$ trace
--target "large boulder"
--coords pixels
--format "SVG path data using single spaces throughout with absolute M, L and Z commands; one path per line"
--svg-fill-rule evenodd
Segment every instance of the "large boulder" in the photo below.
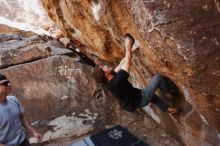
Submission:
M 126 112 L 121 109 L 114 98 L 95 81 L 92 75 L 93 69 L 90 65 L 83 64 L 78 56 L 66 48 L 56 40 L 52 39 L 45 39 L 45 37 L 39 36 L 33 36 L 29 38 L 25 38 L 17 34 L 1 34 L 0 39 L 2 42 L 0 45 L 0 51 L 1 57 L 0 72 L 6 75 L 12 84 L 12 94 L 18 97 L 25 109 L 27 117 L 28 117 L 35 128 L 43 134 L 44 145 L 67 145 L 84 137 L 109 127 L 120 124 L 126 126 L 131 131 L 144 140 L 149 144 L 158 146 L 166 144 L 170 145 L 181 146 L 181 142 L 163 129 L 153 120 L 140 110 L 133 113 Z M 31 137 L 30 140 L 34 144 L 37 140 Z
M 22 38 L 22 35 L 18 34 L 0 34 L 0 41 L 3 41 L 0 45 L 1 50 L 0 51 L 0 68 L 5 68 L 9 66 L 26 63 L 45 58 L 55 55 L 62 55 L 74 53 L 71 51 L 66 49 L 61 46 L 58 41 L 52 40 L 46 42 L 41 39 L 41 37 L 36 35 L 29 38 Z
M 43 131 L 44 133 L 44 140 L 51 140 L 74 135 L 79 136 L 88 132 L 88 130 L 94 130 L 94 124 L 96 120 L 100 121 L 99 124 L 105 123 L 105 112 L 104 108 L 105 100 L 104 95 L 102 95 L 102 91 L 96 85 L 94 79 L 90 77 L 90 67 L 85 67 L 71 58 L 63 56 L 55 56 L 28 63 L 17 65 L 0 71 L 7 75 L 13 85 L 13 94 L 19 98 L 23 104 L 28 115 L 32 121 L 37 121 L 40 126 L 43 122 L 43 126 L 50 126 L 54 128 L 54 130 Z M 99 98 L 95 97 L 99 95 Z M 101 108 L 97 108 L 98 105 Z M 44 121 L 50 121 L 48 123 Z
M 187 145 L 216 145 L 219 143 L 220 119 L 220 92 L 219 88 L 220 82 L 220 57 L 219 43 L 220 41 L 220 18 L 218 10 L 219 6 L 219 1 L 209 0 L 204 1 L 194 0 L 174 1 L 176 0 L 142 0 L 134 1 L 130 0 L 114 1 L 101 0 L 75 1 L 68 0 L 64 1 L 56 0 L 41 0 L 50 17 L 73 41 L 76 40 L 88 47 L 80 48 L 92 57 L 107 61 L 114 66 L 122 57 L 124 53 L 122 37 L 125 32 L 131 33 L 135 38 L 139 40 L 141 47 L 133 56 L 131 78 L 133 83 L 138 87 L 144 87 L 152 74 L 158 72 L 172 79 L 178 86 L 182 94 L 178 104 L 183 107 L 185 112 L 179 117 L 168 116 L 158 112 L 153 105 L 152 117 L 166 129 L 171 132 Z

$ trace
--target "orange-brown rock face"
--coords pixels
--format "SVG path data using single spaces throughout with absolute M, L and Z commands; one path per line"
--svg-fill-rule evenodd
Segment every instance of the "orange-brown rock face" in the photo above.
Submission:
M 63 1 L 59 0 L 41 0 L 49 15 L 58 26 L 73 40 L 77 40 L 86 46 L 85 52 L 90 56 L 108 61 L 114 66 L 123 55 L 123 44 L 122 37 L 124 33 L 129 32 L 140 41 L 141 46 L 139 50 L 133 54 L 132 80 L 138 87 L 143 87 L 151 75 L 149 74 L 158 72 L 172 79 L 178 86 L 183 94 L 178 104 L 184 107 L 184 113 L 178 117 L 168 116 L 154 110 L 159 118 L 158 122 L 166 129 L 173 133 L 187 145 L 218 145 L 219 141 L 220 121 L 220 46 L 220 15 L 217 9 L 219 8 L 219 2 L 212 0 L 201 1 L 189 0 L 180 1 L 172 0 L 140 0 L 136 1 L 128 0 L 114 1 L 100 0 L 74 0 L 76 1 L 67 0 Z

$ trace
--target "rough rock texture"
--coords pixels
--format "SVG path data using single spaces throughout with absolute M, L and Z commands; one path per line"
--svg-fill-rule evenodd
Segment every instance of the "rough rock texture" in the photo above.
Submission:
M 23 38 L 23 40 L 21 35 L 7 34 L 5 34 L 0 36 L 0 41 L 5 41 L 0 44 L 1 51 L 0 58 L 0 68 L 3 68 L 14 65 L 19 64 L 25 63 L 43 58 L 50 57 L 48 56 L 56 55 L 72 53 L 71 51 L 63 48 L 58 48 L 60 47 L 54 44 L 59 42 L 57 42 L 49 41 L 45 43 L 43 40 L 39 41 L 39 37 L 38 36 L 34 36 L 30 38 Z
M 29 1 L 23 0 L 1 0 L 0 3 L 0 16 L 12 21 L 22 23 L 28 23 L 34 26 L 40 27 L 44 27 L 44 28 L 53 26 L 54 25 L 50 18 L 48 17 L 43 8 L 40 1 L 38 0 L 33 0 Z M 0 23 L 2 23 L 1 21 Z
M 24 37 L 29 37 L 34 35 L 35 34 L 29 31 L 22 31 L 18 29 L 10 27 L 6 25 L 0 24 L 0 33 L 5 34 L 18 34 L 23 36 Z M 2 40 L 1 41 L 2 43 Z
M 68 50 L 56 40 L 50 39 L 40 36 L 33 36 L 29 38 L 25 38 L 21 35 L 15 34 L 0 34 L 0 53 L 1 57 L 0 72 L 6 75 L 12 83 L 12 94 L 18 97 L 25 109 L 27 115 L 35 128 L 43 134 L 43 144 L 33 144 L 36 145 L 43 145 L 52 146 L 61 145 L 65 146 L 82 138 L 107 128 L 120 124 L 126 126 L 131 131 L 151 145 L 157 146 L 166 145 L 180 146 L 183 145 L 177 138 L 163 129 L 153 120 L 148 116 L 143 111 L 139 110 L 133 113 L 127 113 L 120 108 L 117 102 L 109 93 L 102 89 L 100 84 L 96 83 L 94 79 L 91 77 L 92 67 L 81 63 L 79 57 L 70 50 Z M 36 139 L 32 137 L 30 139 L 31 143 L 36 143 Z
M 89 56 L 107 61 L 114 65 L 119 61 L 123 55 L 123 51 L 122 37 L 125 32 L 130 32 L 134 37 L 140 41 L 141 47 L 134 55 L 132 73 L 132 81 L 139 87 L 144 87 L 151 74 L 158 72 L 172 79 L 178 86 L 182 92 L 182 96 L 179 100 L 178 105 L 184 107 L 184 112 L 181 116 L 176 117 L 165 115 L 159 112 L 153 106 L 153 117 L 163 127 L 175 135 L 186 145 L 219 145 L 220 119 L 220 92 L 219 88 L 220 84 L 220 43 L 220 16 L 218 11 L 219 5 L 219 1 L 209 0 L 202 1 L 198 0 L 139 0 L 135 1 L 129 0 L 114 1 L 100 0 L 88 0 L 82 1 L 78 0 L 74 1 L 68 0 L 63 1 L 59 0 L 42 0 L 44 6 L 52 20 L 73 40 L 77 40 L 88 47 L 83 49 Z
M 29 33 L 32 32 L 42 35 L 42 34 L 46 34 L 55 37 L 62 35 L 61 31 L 56 27 L 54 23 L 49 17 L 42 6 L 41 1 L 39 0 L 0 0 L 0 32 L 2 31 L 4 32 L 8 30 L 8 26 L 22 30 L 28 31 Z M 13 32 L 15 29 L 10 28 L 9 30 Z M 20 34 L 21 33 L 27 34 L 27 32 L 21 32 L 20 30 Z M 8 25 L 6 26 L 3 25 Z

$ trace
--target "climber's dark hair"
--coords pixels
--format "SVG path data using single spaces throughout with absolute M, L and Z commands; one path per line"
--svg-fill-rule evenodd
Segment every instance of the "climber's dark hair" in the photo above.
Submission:
M 131 41 L 131 45 L 133 46 L 135 42 L 135 40 L 130 33 L 126 33 L 124 36 L 124 40 L 125 38 L 129 38 Z
M 93 68 L 93 73 L 92 74 L 94 78 L 97 82 L 106 84 L 108 81 L 105 76 L 105 74 L 103 70 L 101 70 L 103 69 L 98 66 L 95 66 L 94 70 Z

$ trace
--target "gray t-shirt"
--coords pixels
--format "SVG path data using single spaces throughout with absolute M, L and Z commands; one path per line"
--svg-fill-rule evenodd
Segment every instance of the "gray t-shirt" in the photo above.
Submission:
M 0 143 L 4 144 L 8 146 L 17 146 L 21 144 L 24 140 L 25 138 L 25 134 L 23 130 L 20 118 L 20 114 L 23 113 L 24 113 L 24 109 L 21 105 L 18 100 L 15 96 L 8 96 L 6 97 L 7 101 L 4 103 L 0 103 Z

